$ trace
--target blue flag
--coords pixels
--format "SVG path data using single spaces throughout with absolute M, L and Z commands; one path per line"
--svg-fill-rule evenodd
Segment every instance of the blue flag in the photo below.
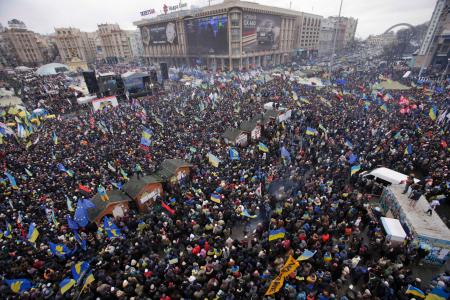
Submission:
M 114 238 L 123 236 L 121 234 L 121 233 L 120 229 L 111 221 L 105 216 L 104 219 L 104 228 L 109 238 Z
M 70 256 L 73 252 L 67 246 L 63 244 L 55 244 L 51 242 L 49 244 L 51 252 L 55 255 L 61 258 L 65 258 L 66 256 Z
M 240 156 L 238 152 L 235 148 L 230 148 L 229 153 L 230 159 L 233 160 L 240 160 Z
M 291 156 L 288 150 L 283 146 L 280 150 L 281 152 L 281 156 L 284 157 L 282 158 L 287 160 L 289 161 L 291 160 Z
M 9 181 L 11 186 L 15 189 L 19 188 L 17 186 L 17 184 L 15 178 L 8 172 L 5 171 L 5 174 Z
M 21 293 L 28 290 L 32 287 L 32 283 L 30 280 L 26 279 L 13 279 L 11 280 L 6 280 L 6 282 L 10 288 L 14 293 Z
M 88 262 L 82 261 L 72 265 L 72 270 L 71 268 L 73 279 L 77 280 L 77 284 L 81 281 L 84 275 L 86 274 L 90 267 Z
M 348 161 L 350 164 L 354 164 L 357 160 L 358 159 L 357 155 L 353 154 L 351 154 L 348 159 Z
M 84 199 L 82 199 L 78 201 L 77 208 L 75 212 L 74 219 L 79 225 L 79 226 L 84 227 L 89 223 L 87 212 L 89 208 L 95 208 L 95 206 L 90 200 Z

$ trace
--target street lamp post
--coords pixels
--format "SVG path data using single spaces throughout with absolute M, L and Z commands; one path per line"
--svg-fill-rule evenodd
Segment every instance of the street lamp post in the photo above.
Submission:
M 342 8 L 343 0 L 341 0 L 338 17 L 338 26 L 335 26 L 335 33 L 333 41 L 332 54 L 330 62 L 330 78 L 331 80 L 332 70 L 334 62 L 335 50 L 337 37 L 338 29 L 339 25 L 340 27 L 340 22 L 341 12 Z

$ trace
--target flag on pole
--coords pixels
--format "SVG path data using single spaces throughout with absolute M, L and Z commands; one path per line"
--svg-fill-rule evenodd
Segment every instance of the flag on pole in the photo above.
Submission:
M 217 194 L 213 193 L 212 195 L 211 193 L 210 200 L 212 201 L 219 204 L 221 203 L 221 196 Z
M 218 167 L 221 162 L 221 161 L 218 157 L 213 154 L 209 152 L 207 155 L 209 163 L 213 166 L 216 167 Z
M 112 167 L 114 166 L 110 164 L 112 163 L 108 162 L 107 166 L 109 170 L 113 171 L 111 172 L 116 172 L 116 168 Z
M 62 295 L 69 290 L 75 285 L 76 281 L 74 279 L 70 278 L 66 278 L 59 283 L 60 291 Z
M 351 167 L 351 176 L 352 176 L 360 171 L 361 167 L 360 165 L 355 165 Z
M 280 150 L 282 158 L 288 161 L 292 160 L 291 159 L 291 156 L 288 150 L 283 146 L 282 146 Z
M 7 222 L 6 224 L 6 228 L 7 228 L 5 232 L 4 231 L 4 236 L 10 239 L 12 238 L 12 226 L 11 224 Z
M 39 231 L 37 230 L 36 225 L 35 223 L 31 223 L 29 227 L 28 235 L 27 236 L 27 240 L 32 243 L 35 243 L 39 235 Z
M 258 145 L 258 149 L 263 152 L 266 153 L 270 152 L 269 151 L 268 147 L 263 143 L 261 141 Z
M 9 172 L 5 171 L 4 173 L 5 175 L 8 179 L 12 188 L 14 189 L 18 189 L 18 187 L 15 179 Z
M 33 175 L 30 170 L 29 171 L 26 167 L 25 170 L 25 171 L 29 177 L 32 177 Z
M 435 121 L 437 117 L 438 113 L 436 106 L 432 106 L 429 111 L 429 116 L 431 120 Z
M 307 260 L 311 258 L 315 255 L 316 251 L 313 252 L 307 249 L 305 249 L 303 253 L 297 258 L 297 261 L 302 261 Z
M 415 287 L 410 284 L 409 284 L 406 291 L 405 290 L 405 294 L 410 295 L 412 295 L 421 298 L 425 298 L 426 295 L 425 294 L 423 291 Z
M 351 149 L 353 149 L 353 145 L 349 140 L 345 140 L 345 145 Z
M 32 283 L 30 280 L 26 279 L 15 279 L 11 280 L 6 280 L 6 282 L 12 291 L 17 294 L 28 290 L 32 287 Z
M 121 237 L 121 230 L 111 221 L 105 215 L 104 220 L 104 229 L 106 232 L 109 238 L 112 238 Z
M 271 241 L 283 238 L 285 237 L 286 231 L 284 228 L 279 228 L 281 229 L 271 230 L 269 232 L 269 241 Z
M 70 199 L 66 194 L 65 196 L 66 200 L 66 204 L 69 211 L 72 212 L 74 211 L 74 209 L 72 205 L 72 201 Z
M 89 200 L 85 199 L 80 199 L 79 201 L 78 199 L 77 207 L 74 215 L 74 219 L 78 225 L 82 227 L 86 227 L 89 222 L 87 212 L 89 208 L 93 208 L 97 207 Z
M 233 160 L 240 160 L 240 157 L 238 151 L 234 148 L 230 148 L 229 153 L 230 159 Z
M 405 149 L 404 154 L 407 155 L 411 155 L 413 152 L 412 145 L 410 144 L 409 143 Z
M 56 256 L 63 258 L 67 255 L 70 255 L 72 252 L 66 245 L 62 244 L 57 244 L 50 242 L 49 245 L 51 252 Z
M 306 135 L 314 136 L 318 135 L 318 131 L 314 128 L 311 127 L 307 127 L 306 131 Z
M 439 287 L 435 287 L 426 297 L 425 300 L 445 300 L 449 299 L 450 295 L 450 293 L 447 293 L 443 288 Z
M 128 178 L 128 174 L 121 168 L 120 167 L 120 172 L 122 176 L 125 180 L 126 180 L 130 179 Z
M 95 279 L 91 271 L 86 277 L 84 281 L 82 289 L 80 293 L 82 293 L 86 287 L 87 288 L 92 282 L 94 282 Z
M 262 183 L 260 182 L 258 187 L 255 192 L 256 195 L 260 197 L 262 196 Z
M 73 263 L 71 270 L 73 279 L 75 280 L 77 285 L 81 282 L 82 279 L 89 269 L 90 266 L 88 262 L 82 261 L 74 264 Z
M 387 106 L 388 105 L 384 104 L 380 106 L 380 109 L 386 112 L 388 111 Z
M 103 201 L 109 201 L 109 196 L 108 196 L 105 188 L 100 184 L 98 187 L 98 192 L 100 196 L 100 199 Z
M 58 138 L 54 130 L 52 133 L 52 138 L 55 145 L 57 145 L 59 142 Z
M 250 214 L 246 208 L 245 207 L 241 213 L 241 217 L 242 216 L 250 218 L 255 218 L 258 216 L 256 215 L 250 215 Z

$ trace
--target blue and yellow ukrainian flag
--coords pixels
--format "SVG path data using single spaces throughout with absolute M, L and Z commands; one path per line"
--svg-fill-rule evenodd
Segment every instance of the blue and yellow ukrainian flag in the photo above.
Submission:
M 307 249 L 305 249 L 303 253 L 297 258 L 297 261 L 302 261 L 307 260 L 311 258 L 315 255 L 316 251 L 313 252 Z
M 6 282 L 10 288 L 14 293 L 21 293 L 28 290 L 32 287 L 32 283 L 30 280 L 26 279 L 13 279 L 11 280 L 6 280 Z
M 405 149 L 404 154 L 407 155 L 411 155 L 413 152 L 412 146 L 413 145 L 409 144 L 408 145 Z
M 122 176 L 125 180 L 126 180 L 130 179 L 128 178 L 128 174 L 121 168 L 120 167 L 120 172 Z
M 4 173 L 5 175 L 8 179 L 12 188 L 14 189 L 18 189 L 18 187 L 15 179 L 9 172 L 5 171 Z
M 86 288 L 93 282 L 94 282 L 95 279 L 91 271 L 86 277 L 84 281 L 83 286 L 81 291 L 82 291 Z
M 71 253 L 71 251 L 66 245 L 62 244 L 55 244 L 51 242 L 49 244 L 51 252 L 55 255 L 59 257 L 64 257 L 69 254 Z
M 380 109 L 386 112 L 388 111 L 387 106 L 388 105 L 384 104 L 380 106 Z
M 450 295 L 450 293 L 445 292 L 442 288 L 438 287 L 436 287 L 426 296 L 425 300 L 444 300 L 449 299 Z
M 216 167 L 218 167 L 220 163 L 221 162 L 219 158 L 213 154 L 209 152 L 207 155 L 209 163 L 213 166 Z
M 76 281 L 74 279 L 70 278 L 66 278 L 59 283 L 60 291 L 62 295 L 69 290 L 75 285 Z
M 52 138 L 55 145 L 57 145 L 59 141 L 58 142 L 58 138 L 54 130 L 52 133 Z
M 263 152 L 266 153 L 270 152 L 269 151 L 268 146 L 261 142 L 258 144 L 258 149 Z
M 250 218 L 255 218 L 258 216 L 254 215 L 250 215 L 250 214 L 246 208 L 245 207 L 241 213 L 241 216 L 244 216 Z
M 7 227 L 6 231 L 4 232 L 4 236 L 10 239 L 12 238 L 12 225 L 10 223 L 6 223 L 6 227 Z
M 360 165 L 354 165 L 356 166 L 352 166 L 351 169 L 351 176 L 352 176 L 360 171 L 361 167 Z
M 271 241 L 283 238 L 285 237 L 286 231 L 284 228 L 279 228 L 281 229 L 271 230 L 269 232 L 269 241 Z
M 213 194 L 215 193 L 211 194 L 210 199 L 212 201 L 219 204 L 221 203 L 221 196 L 217 194 Z
M 314 128 L 310 127 L 307 127 L 306 132 L 307 135 L 314 136 L 318 135 L 318 131 Z
M 109 196 L 108 196 L 105 188 L 101 185 L 99 185 L 98 188 L 98 192 L 100 196 L 100 198 L 101 200 L 107 202 L 105 201 L 109 201 Z
M 37 230 L 36 225 L 35 223 L 31 223 L 29 227 L 28 235 L 27 236 L 27 240 L 32 243 L 35 243 L 39 235 L 39 231 Z
M 432 106 L 429 111 L 429 116 L 431 119 L 431 120 L 435 121 L 437 117 L 438 112 L 436 106 Z
M 324 255 L 323 259 L 325 263 L 328 263 L 332 261 L 332 255 L 328 252 L 327 251 Z
M 422 298 L 425 298 L 426 295 L 425 294 L 423 291 L 409 284 L 406 291 L 405 290 L 405 294 L 407 294 Z
M 238 151 L 234 148 L 230 148 L 229 153 L 230 159 L 233 160 L 240 160 L 240 157 Z
M 123 236 L 121 234 L 121 233 L 120 229 L 111 221 L 106 217 L 104 219 L 104 228 L 109 238 L 114 238 Z
M 87 272 L 89 268 L 89 263 L 84 261 L 82 261 L 73 265 L 71 270 L 73 279 L 75 280 L 77 284 L 78 284 Z

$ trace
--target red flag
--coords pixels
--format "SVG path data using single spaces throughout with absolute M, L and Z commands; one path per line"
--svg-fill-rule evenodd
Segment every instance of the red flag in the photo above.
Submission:
M 448 143 L 444 140 L 441 140 L 440 144 L 443 149 L 446 149 L 448 147 Z
M 162 201 L 161 203 L 163 208 L 164 208 L 172 215 L 176 214 L 175 213 L 175 210 L 171 208 L 165 203 Z
M 79 185 L 79 189 L 87 193 L 91 193 L 91 191 L 89 187 L 85 186 L 80 183 Z

